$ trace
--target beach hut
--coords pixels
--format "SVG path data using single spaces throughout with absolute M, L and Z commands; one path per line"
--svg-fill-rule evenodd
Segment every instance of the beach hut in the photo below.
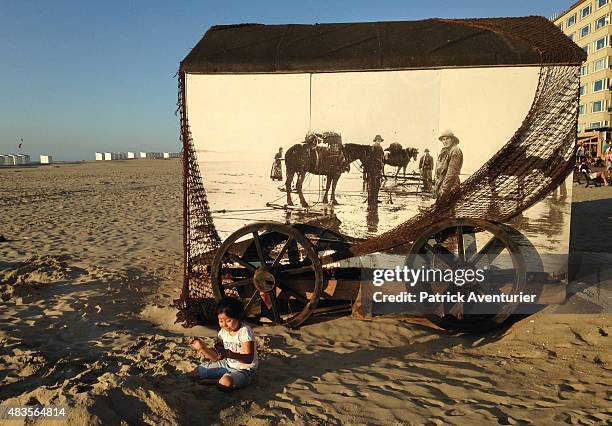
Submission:
M 147 153 L 145 152 L 139 152 L 138 158 L 139 157 L 141 159 L 146 159 L 147 157 Z
M 5 163 L 6 165 L 13 166 L 17 164 L 17 160 L 16 156 L 12 154 L 8 154 L 5 158 Z
M 166 159 L 172 158 L 170 156 L 170 153 L 168 152 L 164 152 L 163 154 L 163 158 Z
M 587 55 L 547 19 L 539 17 L 487 19 L 431 19 L 422 21 L 319 24 L 315 25 L 224 25 L 211 27 L 181 63 L 179 72 L 181 125 L 184 159 L 184 283 L 182 297 L 184 312 L 204 312 L 213 319 L 214 299 L 231 294 L 242 298 L 254 317 L 261 315 L 274 322 L 296 327 L 318 308 L 329 313 L 340 306 L 334 298 L 356 301 L 364 294 L 356 285 L 351 295 L 338 282 L 335 269 L 351 269 L 344 260 L 396 250 L 401 267 L 407 266 L 406 253 L 416 254 L 443 243 L 462 252 L 457 259 L 467 259 L 478 243 L 487 257 L 502 241 L 517 269 L 510 271 L 516 289 L 526 281 L 526 267 L 567 277 L 567 266 L 553 265 L 535 255 L 515 249 L 525 235 L 505 225 L 541 201 L 565 180 L 572 168 L 575 148 L 580 65 Z M 311 179 L 313 201 L 301 196 L 301 209 L 320 216 L 317 223 L 291 213 L 300 208 L 293 205 L 291 179 L 286 180 L 283 192 L 262 182 L 246 185 L 249 191 L 219 190 L 217 182 L 228 182 L 227 175 L 245 177 L 257 170 L 269 171 L 269 163 L 257 163 L 258 156 L 269 159 L 283 146 L 286 176 L 299 175 L 295 189 L 301 193 L 306 173 L 324 175 L 322 152 L 333 152 L 331 141 L 326 148 L 324 134 L 334 134 L 334 146 L 343 143 L 343 154 L 360 149 L 376 155 L 394 141 L 416 149 L 420 156 L 426 148 L 444 169 L 437 178 L 435 191 L 411 191 L 403 201 L 391 188 L 397 215 L 379 205 L 378 190 L 370 209 L 364 204 L 360 172 L 352 173 L 358 186 L 344 193 L 349 208 L 336 208 L 329 218 L 327 198 L 317 195 L 316 179 Z M 565 257 L 569 248 L 569 220 L 553 234 L 565 236 L 552 242 L 542 235 L 542 253 Z M 463 331 L 469 326 L 461 310 L 445 323 L 435 322 L 443 327 Z M 484 316 L 476 328 L 507 320 L 506 311 Z M 292 263 L 288 252 L 311 254 Z M 335 221 L 333 238 L 324 220 Z M 233 213 L 231 219 L 215 213 L 226 209 Z M 344 177 L 338 184 L 341 191 L 351 183 Z M 241 209 L 245 211 L 244 221 L 235 220 Z M 444 164 L 452 147 L 453 163 Z M 205 185 L 215 185 L 215 191 L 206 192 Z M 349 275 L 357 283 L 361 276 Z M 294 288 L 282 279 L 293 280 Z M 425 183 L 428 178 L 414 174 Z
M 101 161 L 105 159 L 104 157 L 104 153 L 100 152 L 95 152 L 95 160 L 97 161 Z
M 49 155 L 40 155 L 40 163 L 43 164 L 52 164 L 53 162 L 53 157 Z
M 5 157 L 4 155 L 0 155 L 0 166 L 3 165 L 5 165 Z
M 136 158 L 136 153 L 134 152 L 127 152 L 127 159 L 136 159 L 137 157 Z
M 113 153 L 109 152 L 104 152 L 104 159 L 105 161 L 109 161 L 113 160 Z

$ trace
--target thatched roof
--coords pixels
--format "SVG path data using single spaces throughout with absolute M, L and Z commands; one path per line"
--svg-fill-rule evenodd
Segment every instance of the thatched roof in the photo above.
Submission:
M 217 26 L 211 28 L 181 63 L 181 71 L 189 73 L 267 73 L 418 69 L 427 68 L 540 65 L 545 64 L 578 64 L 586 59 L 586 54 L 551 22 L 542 17 L 532 16 L 519 18 L 464 19 L 432 19 L 420 21 L 322 24 L 308 25 L 274 25 L 248 24 Z

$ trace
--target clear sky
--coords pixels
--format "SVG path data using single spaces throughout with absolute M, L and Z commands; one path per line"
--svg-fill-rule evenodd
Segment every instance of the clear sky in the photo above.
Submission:
M 415 20 L 436 17 L 490 17 L 540 15 L 547 17 L 568 7 L 574 1 L 540 0 L 450 0 L 428 1 L 406 0 L 326 0 L 197 1 L 123 0 L 107 0 L 102 2 L 57 0 L 0 0 L 0 153 L 18 153 L 17 145 L 23 137 L 22 153 L 31 154 L 36 161 L 38 153 L 49 154 L 60 160 L 93 159 L 93 151 L 179 151 L 179 122 L 176 116 L 177 81 L 174 76 L 181 61 L 211 25 L 249 22 L 265 24 L 402 20 Z

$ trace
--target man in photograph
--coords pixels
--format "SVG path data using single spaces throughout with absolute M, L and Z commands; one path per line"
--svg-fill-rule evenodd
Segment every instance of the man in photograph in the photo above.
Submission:
M 433 158 L 429 153 L 429 149 L 425 149 L 424 154 L 421 158 L 419 164 L 420 173 L 423 181 L 423 192 L 431 192 L 432 186 L 432 172 L 434 163 Z
M 463 155 L 461 150 L 458 146 L 460 140 L 449 130 L 442 133 L 438 138 L 444 146 L 441 150 L 437 160 L 434 190 L 434 195 L 439 201 L 458 189 L 460 182 L 459 176 L 461 172 L 461 168 L 463 163 Z
M 384 163 L 384 151 L 380 144 L 383 140 L 380 135 L 376 135 L 373 141 L 373 144 L 370 151 L 370 156 L 365 172 L 367 177 L 368 195 L 368 206 L 377 205 L 378 201 L 378 194 L 380 189 L 381 179 L 383 173 Z

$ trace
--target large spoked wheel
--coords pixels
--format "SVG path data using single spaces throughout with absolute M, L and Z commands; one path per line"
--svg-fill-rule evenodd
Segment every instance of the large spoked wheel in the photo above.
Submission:
M 518 295 L 526 287 L 527 264 L 511 228 L 505 225 L 477 219 L 449 219 L 430 227 L 414 244 L 407 259 L 408 266 L 414 269 L 453 271 L 463 270 L 472 272 L 467 274 L 471 277 L 485 276 L 480 282 L 475 278 L 471 283 L 465 282 L 466 272 L 462 272 L 450 282 L 433 274 L 426 280 L 421 281 L 412 289 L 419 295 L 424 292 L 432 296 L 423 301 L 421 308 L 428 319 L 435 324 L 445 329 L 460 332 L 483 332 L 497 327 L 510 318 L 520 303 L 511 301 L 503 303 L 503 300 L 514 300 L 503 296 Z M 463 300 L 450 300 L 441 297 L 450 293 L 463 295 Z M 490 295 L 495 302 L 483 302 L 485 295 Z M 464 279 L 456 280 L 461 275 Z M 468 301 L 471 293 L 472 300 Z
M 291 226 L 272 222 L 264 222 L 248 225 L 238 230 L 229 236 L 218 249 L 212 264 L 211 275 L 214 293 L 217 300 L 225 296 L 239 297 L 244 303 L 246 316 L 255 322 L 263 322 L 264 318 L 275 323 L 294 328 L 302 324 L 316 308 L 322 293 L 323 283 L 323 271 L 317 252 L 309 240 L 299 231 Z

